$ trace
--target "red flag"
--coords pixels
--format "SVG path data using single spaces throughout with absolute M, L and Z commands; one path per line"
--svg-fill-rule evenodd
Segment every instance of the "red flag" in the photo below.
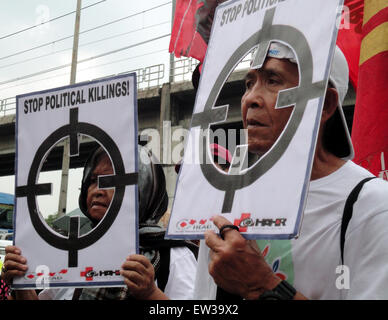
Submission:
M 210 34 L 212 24 L 215 10 L 217 5 L 227 0 L 177 0 L 174 21 L 169 48 L 169 52 L 174 52 L 176 57 L 186 56 L 187 57 L 192 57 L 202 62 L 204 59 Z
M 357 88 L 360 48 L 362 37 L 362 28 L 364 5 L 364 0 L 345 0 L 341 24 L 340 29 L 338 33 L 337 44 L 346 57 L 349 67 L 349 74 L 350 80 L 354 88 Z
M 362 41 L 360 55 L 358 87 L 355 110 L 352 133 L 352 138 L 355 150 L 355 157 L 354 161 L 367 169 L 372 173 L 388 180 L 388 78 L 388 5 L 387 0 L 374 0 L 365 2 L 364 15 L 364 20 L 362 30 Z
M 176 57 L 186 56 L 191 57 L 203 62 L 205 55 L 209 38 L 215 10 L 218 5 L 227 0 L 177 0 L 175 12 L 174 23 L 170 41 L 169 52 L 174 52 Z M 364 4 L 364 0 L 345 0 L 345 5 L 337 41 L 338 46 L 340 47 L 348 62 L 350 71 L 350 79 L 354 88 L 357 88 L 358 67 L 360 48 L 362 33 L 362 24 Z

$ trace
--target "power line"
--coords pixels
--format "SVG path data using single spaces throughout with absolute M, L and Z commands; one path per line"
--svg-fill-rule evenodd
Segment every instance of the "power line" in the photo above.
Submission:
M 91 69 L 95 68 L 112 64 L 125 61 L 128 60 L 137 58 L 153 54 L 163 52 L 167 52 L 168 48 L 163 49 L 150 52 L 146 54 L 143 54 L 129 57 L 122 59 L 117 60 L 106 63 L 100 64 L 93 66 L 85 68 L 79 70 L 80 72 Z
M 128 34 L 158 26 L 165 24 L 170 23 L 170 21 L 166 21 L 160 23 L 136 29 L 123 33 L 104 38 L 79 45 L 79 47 L 83 47 L 86 46 L 100 42 L 112 39 Z M 46 54 L 19 61 L 9 64 L 0 66 L 0 69 L 20 64 L 30 61 L 45 57 L 59 53 L 67 51 L 73 49 L 71 48 L 72 47 L 56 51 Z
M 99 64 L 92 66 L 80 69 L 76 72 L 81 72 L 86 71 L 90 69 L 94 69 L 100 67 L 125 61 L 154 54 L 157 53 L 163 52 L 167 52 L 168 48 L 163 49 L 154 51 L 144 54 L 133 56 L 121 59 L 108 62 L 107 63 Z M 69 75 L 69 72 L 65 72 L 67 73 L 62 73 L 57 75 L 39 79 L 36 79 L 32 81 L 26 82 L 19 84 L 13 85 L 6 87 L 2 88 L 3 91 L 12 88 L 26 85 L 46 80 L 54 79 L 57 78 L 67 76 Z M 11 97 L 9 98 L 2 99 L 5 100 L 10 99 L 15 97 Z
M 34 47 L 24 50 L 20 51 L 10 55 L 2 57 L 0 57 L 0 60 L 2 60 L 15 56 L 37 49 L 53 44 L 56 42 L 59 42 L 64 40 L 69 39 L 73 37 L 73 34 L 72 36 L 68 36 L 48 43 Z
M 134 14 L 118 19 L 112 21 L 95 27 L 87 30 L 85 30 L 79 33 L 80 35 L 106 26 L 123 20 L 131 18 L 138 15 L 143 14 L 147 12 L 166 5 L 171 3 L 171 1 L 154 7 Z M 61 41 L 69 39 L 73 37 L 73 35 L 70 35 L 41 45 L 17 52 L 7 56 L 0 57 L 0 60 L 6 59 L 24 53 L 37 49 L 53 44 L 57 42 L 61 42 Z
M 127 58 L 109 62 L 109 63 L 100 64 L 78 70 L 78 72 L 81 72 L 86 71 L 90 69 L 94 69 L 103 66 L 116 63 L 133 59 L 144 56 L 162 52 L 167 52 L 168 48 L 164 49 L 155 51 L 145 54 L 135 56 L 127 57 Z M 59 78 L 64 77 L 69 75 L 69 72 L 65 73 L 62 73 L 54 76 L 38 79 L 33 81 L 25 82 L 21 84 L 14 85 L 6 87 L 2 89 L 3 91 L 11 88 L 23 86 L 33 83 L 39 82 L 47 80 Z M 8 105 L 12 105 L 16 104 L 16 100 L 15 101 L 7 103 L 5 104 Z M 2 99 L 4 101 L 16 98 L 13 96 L 8 98 Z M 137 70 L 128 70 L 130 71 L 125 71 L 125 73 L 133 72 Z
M 117 49 L 107 52 L 91 57 L 81 60 L 77 62 L 78 64 L 93 60 L 98 58 L 112 54 L 132 48 L 150 42 L 164 38 L 169 36 L 172 34 L 166 34 L 161 36 L 141 42 L 131 45 Z M 34 73 L 13 79 L 0 82 L 0 85 L 2 85 L 13 82 L 29 78 L 46 73 L 54 71 L 65 68 L 71 66 L 71 62 L 67 64 L 51 68 Z
M 140 12 L 115 20 L 112 21 L 101 25 L 88 30 L 82 31 L 80 34 L 88 32 L 104 27 L 115 23 L 120 21 L 128 19 L 147 12 L 161 7 L 167 5 L 171 3 L 171 1 L 165 3 Z
M 49 20 L 41 23 L 37 25 L 31 26 L 24 29 L 22 29 L 13 33 L 0 37 L 0 40 L 7 38 L 20 33 L 27 31 L 45 24 L 59 19 L 67 16 L 72 14 L 76 12 L 75 9 L 74 11 L 67 13 Z M 101 1 L 94 3 L 90 5 L 86 6 L 80 9 L 82 10 L 86 9 L 101 3 L 107 1 L 105 0 L 101 0 Z

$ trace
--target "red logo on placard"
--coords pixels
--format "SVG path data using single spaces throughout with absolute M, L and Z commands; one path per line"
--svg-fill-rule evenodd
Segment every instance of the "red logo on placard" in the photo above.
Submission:
M 66 274 L 68 270 L 66 269 L 62 269 L 61 271 L 57 272 L 49 272 L 48 275 L 50 281 L 54 280 L 58 280 L 62 279 L 62 275 L 61 277 L 60 275 Z M 37 273 L 31 272 L 24 277 L 27 279 L 33 280 L 32 279 L 44 276 L 46 275 L 42 272 Z
M 248 225 L 242 225 L 241 227 L 242 222 L 248 219 L 250 219 L 251 214 L 249 213 L 242 213 L 240 219 L 235 219 L 234 221 L 234 225 L 239 226 L 239 231 L 242 232 L 246 232 L 247 230 Z
M 95 272 L 93 271 L 93 267 L 87 267 L 86 266 L 85 271 L 81 271 L 80 276 L 81 274 L 81 276 L 86 278 L 86 281 L 92 281 L 93 279 L 94 274 L 95 276 Z

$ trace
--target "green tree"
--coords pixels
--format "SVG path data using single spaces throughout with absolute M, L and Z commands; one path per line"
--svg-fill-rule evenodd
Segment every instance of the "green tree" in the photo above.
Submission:
M 58 218 L 58 214 L 52 214 L 48 216 L 45 220 L 47 224 L 51 227 L 53 227 L 53 222 Z

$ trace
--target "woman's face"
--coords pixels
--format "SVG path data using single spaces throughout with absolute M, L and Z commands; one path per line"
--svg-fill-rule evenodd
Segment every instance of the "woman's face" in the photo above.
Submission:
M 114 188 L 106 189 L 98 189 L 98 181 L 97 177 L 103 175 L 110 175 L 114 174 L 114 173 L 111 161 L 107 154 L 103 154 L 100 158 L 95 168 L 92 173 L 90 185 L 87 192 L 87 197 L 86 201 L 88 214 L 94 219 L 100 221 L 104 216 L 110 204 L 114 194 Z

